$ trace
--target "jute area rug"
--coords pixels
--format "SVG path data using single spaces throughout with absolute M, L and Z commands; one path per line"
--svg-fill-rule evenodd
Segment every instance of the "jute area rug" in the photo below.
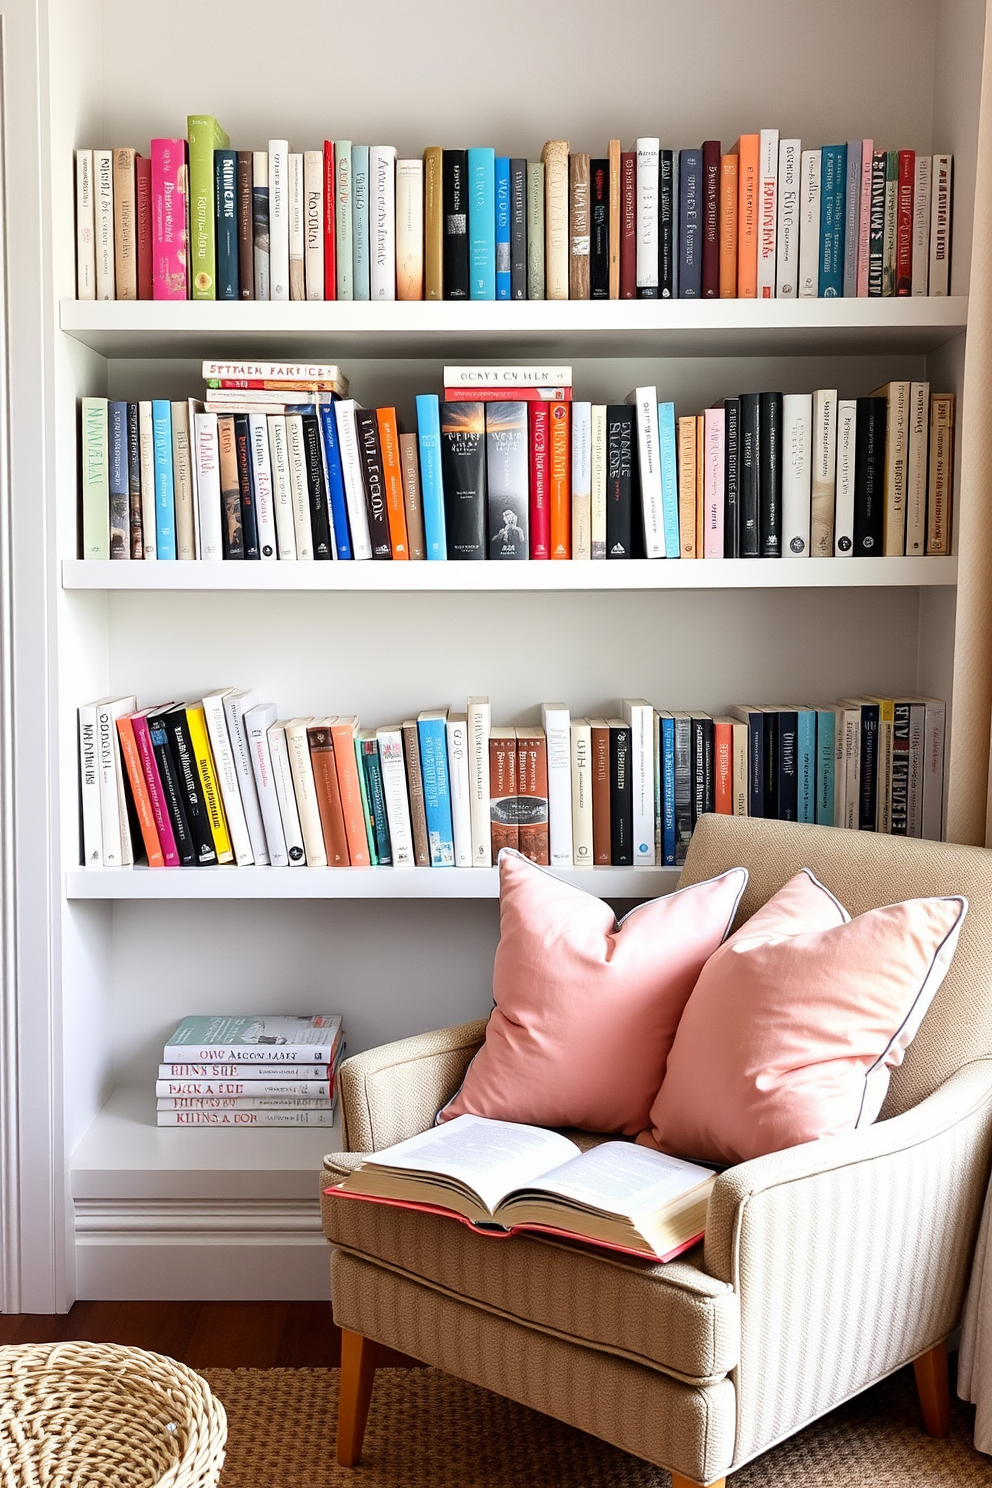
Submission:
M 339 1468 L 334 1459 L 338 1371 L 334 1370 L 203 1370 L 229 1415 L 228 1452 L 220 1488 L 418 1488 L 669 1488 L 669 1474 L 576 1430 L 436 1370 L 380 1369 L 377 1375 L 362 1461 L 355 1469 Z M 973 1410 L 955 1402 L 951 1439 L 938 1442 L 926 1436 L 920 1423 L 911 1371 L 906 1369 L 733 1475 L 729 1488 L 919 1488 L 992 1485 L 992 1461 L 976 1452 L 972 1444 Z

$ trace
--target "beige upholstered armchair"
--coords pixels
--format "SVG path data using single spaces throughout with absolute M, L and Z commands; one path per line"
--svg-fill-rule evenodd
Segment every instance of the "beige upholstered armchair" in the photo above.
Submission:
M 705 1243 L 667 1266 L 600 1253 L 550 1238 L 522 1237 L 497 1245 L 442 1217 L 325 1199 L 325 1231 L 332 1244 L 333 1312 L 344 1333 L 338 1451 L 342 1464 L 358 1461 L 373 1383 L 377 1345 L 386 1344 L 599 1436 L 672 1472 L 675 1488 L 722 1483 L 727 1474 L 910 1360 L 915 1362 L 925 1425 L 938 1436 L 949 1429 L 945 1340 L 957 1322 L 988 1175 L 992 1142 L 992 854 L 982 850 L 791 824 L 706 816 L 695 832 L 681 882 L 695 882 L 742 863 L 751 874 L 738 919 L 744 920 L 799 868 L 808 865 L 853 913 L 914 896 L 962 892 L 971 903 L 954 961 L 872 1127 L 745 1162 L 718 1177 L 710 1202 Z M 401 1041 L 346 1061 L 340 1075 L 347 1153 L 328 1157 L 324 1186 L 373 1151 L 427 1128 L 456 1087 L 485 1030 L 481 1022 Z

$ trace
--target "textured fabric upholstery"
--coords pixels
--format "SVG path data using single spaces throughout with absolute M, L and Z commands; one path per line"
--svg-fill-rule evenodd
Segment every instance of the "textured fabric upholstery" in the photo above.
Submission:
M 647 1460 L 677 1470 L 697 1482 L 708 1482 L 722 1474 L 732 1454 L 734 1437 L 734 1387 L 728 1378 L 703 1388 L 686 1385 L 627 1360 L 548 1335 L 460 1301 L 338 1249 L 331 1259 L 335 1320 L 346 1329 L 363 1334 L 593 1434 Z M 498 1248 L 501 1242 L 480 1242 Z
M 439 1107 L 449 1101 L 460 1085 L 465 1069 L 485 1037 L 486 1020 L 478 1020 L 452 1028 L 418 1035 L 383 1046 L 345 1060 L 339 1068 L 338 1079 L 343 1115 L 343 1132 L 347 1151 L 375 1152 L 431 1127 Z

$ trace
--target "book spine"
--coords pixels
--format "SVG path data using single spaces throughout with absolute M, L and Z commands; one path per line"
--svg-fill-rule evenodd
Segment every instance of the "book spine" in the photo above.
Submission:
M 187 561 L 195 559 L 197 554 L 194 488 L 188 402 L 184 400 L 171 403 L 171 423 L 176 549 L 177 559 Z
M 270 300 L 287 302 L 290 298 L 290 212 L 289 149 L 287 140 L 268 140 L 269 175 L 269 272 Z
M 115 237 L 113 183 L 113 151 L 109 149 L 97 149 L 92 152 L 95 188 L 95 252 L 96 270 L 95 299 L 100 300 L 112 300 L 116 298 L 115 275 Z
M 591 557 L 591 403 L 576 402 L 572 404 L 571 459 L 571 553 L 573 560 L 588 561 Z
M 386 507 L 376 411 L 363 409 L 356 412 L 356 431 L 362 461 L 368 522 L 373 560 L 388 560 L 392 557 L 388 518 Z
M 816 783 L 815 820 L 818 825 L 834 826 L 836 714 L 832 709 L 821 709 L 816 712 Z
M 756 298 L 758 251 L 760 144 L 760 134 L 741 135 L 737 147 L 739 159 L 738 210 L 738 298 Z
M 891 150 L 886 153 L 882 275 L 882 294 L 886 297 L 895 296 L 897 226 L 898 212 L 898 151 Z
M 341 400 L 334 405 L 351 548 L 355 560 L 364 561 L 372 558 L 372 545 L 365 491 L 362 454 L 359 443 L 356 418 L 357 406 L 353 400 Z
M 779 710 L 778 715 L 777 789 L 778 797 L 778 819 L 784 821 L 799 821 L 798 713 L 792 710 Z
M 585 153 L 574 153 L 569 156 L 569 270 L 568 298 L 573 299 L 590 299 L 591 202 L 590 197 L 590 156 Z
M 659 251 L 658 228 L 659 204 L 659 139 L 646 137 L 636 140 L 636 292 L 638 298 L 659 298 Z
M 799 298 L 817 297 L 819 290 L 819 260 L 821 205 L 820 198 L 821 166 L 821 150 L 805 150 L 801 156 L 800 200 L 799 275 Z
M 733 815 L 746 816 L 748 812 L 749 773 L 748 764 L 748 729 L 746 723 L 735 721 L 733 725 L 733 746 L 734 750 L 733 773 Z
M 589 259 L 590 299 L 610 299 L 610 241 L 609 234 L 611 181 L 609 160 L 604 158 L 590 160 L 590 252 Z
M 502 561 L 526 560 L 528 556 L 528 492 L 527 404 L 522 401 L 488 403 L 485 412 L 488 558 Z
M 424 299 L 424 163 L 421 158 L 396 161 L 395 189 L 396 195 L 395 207 L 396 239 L 395 249 L 396 298 L 404 301 Z
M 305 296 L 307 300 L 318 301 L 325 298 L 324 257 L 325 215 L 324 206 L 324 159 L 322 150 L 306 151 L 303 156 L 303 188 L 304 270 Z
M 476 561 L 484 558 L 486 549 L 485 406 L 482 402 L 445 404 L 441 406 L 441 455 L 443 475 L 442 483 L 448 556 L 455 560 Z
M 469 251 L 468 220 L 469 206 L 468 159 L 466 150 L 443 150 L 442 155 L 442 197 L 444 228 L 443 253 L 443 275 L 444 295 L 445 299 L 467 299 L 469 295 Z
M 837 394 L 835 390 L 818 390 L 813 396 L 812 428 L 813 456 L 811 487 L 810 554 L 815 557 L 832 556 L 834 548 L 836 452 L 837 418 Z
M 775 294 L 781 298 L 796 298 L 798 293 L 800 269 L 801 163 L 801 142 L 797 139 L 781 139 L 779 146 L 778 179 L 778 210 L 776 248 L 777 265 Z
M 253 214 L 253 174 L 252 151 L 237 151 L 237 228 L 238 250 L 238 277 L 239 299 L 250 300 L 254 298 L 254 237 Z
M 872 160 L 871 199 L 869 222 L 869 251 L 868 296 L 873 297 L 882 297 L 884 284 L 885 229 L 887 151 L 875 149 Z
M 510 158 L 498 155 L 494 161 L 495 260 L 495 299 L 508 301 L 511 297 L 511 193 Z
M 418 718 L 418 730 L 431 867 L 448 867 L 454 865 L 454 850 L 451 820 L 451 806 L 446 757 L 446 724 L 443 716 Z
M 239 785 L 237 769 L 224 711 L 224 693 L 217 693 L 203 699 L 202 711 L 210 747 L 233 859 L 238 866 L 246 866 L 255 862 Z
M 307 730 L 309 719 L 295 719 L 286 723 L 282 730 L 292 789 L 306 865 L 313 867 L 327 867 L 327 860 L 316 788 L 310 754 Z M 274 745 L 272 741 L 275 731 L 271 732 L 270 741 L 275 765 Z
M 475 300 L 494 300 L 496 296 L 495 275 L 495 153 L 491 148 L 482 147 L 468 149 L 468 236 L 469 258 L 469 298 Z
M 179 1111 L 273 1111 L 280 1112 L 333 1110 L 333 1103 L 326 1093 L 326 1088 L 320 1096 L 294 1095 L 287 1091 L 268 1097 L 252 1094 L 238 1097 L 221 1094 L 212 1095 L 166 1094 L 158 1095 L 156 1103 L 158 1112 Z
M 909 814 L 909 779 L 911 716 L 912 707 L 909 702 L 895 701 L 892 706 L 891 780 L 889 830 L 892 836 L 908 836 Z
M 611 823 L 611 790 L 610 729 L 605 720 L 593 720 L 590 725 L 591 757 L 591 796 L 593 853 L 594 865 L 600 866 L 612 864 Z
M 605 405 L 591 405 L 590 414 L 590 556 L 593 561 L 603 561 L 606 557 L 607 523 L 607 410 Z
M 621 153 L 620 254 L 620 299 L 632 299 L 636 297 L 636 261 L 637 239 L 637 156 L 635 151 Z
M 451 809 L 454 861 L 455 867 L 470 868 L 473 864 L 467 722 L 466 716 L 449 716 L 446 727 L 447 759 Z
M 373 866 L 391 864 L 391 852 L 380 761 L 377 742 L 373 733 L 368 737 L 362 734 L 356 737 L 356 752 L 359 762 L 370 859 Z
M 138 402 L 139 446 L 139 476 L 141 492 L 142 541 L 142 556 L 145 561 L 154 561 L 157 557 L 156 545 L 155 468 L 152 405 L 151 400 L 143 400 Z
M 153 300 L 153 273 L 151 165 L 150 158 L 135 154 L 135 217 L 137 298 L 143 300 Z
M 424 202 L 424 298 L 428 300 L 440 300 L 444 298 L 443 263 L 444 233 L 443 188 L 443 152 L 439 146 L 425 148 L 423 160 Z
M 547 141 L 542 150 L 545 190 L 545 298 L 552 300 L 568 299 L 569 273 L 569 154 L 567 141 Z
M 821 155 L 821 210 L 820 235 L 819 296 L 829 298 L 842 296 L 843 290 L 845 217 L 846 213 L 846 145 L 824 146 Z
M 272 561 L 279 557 L 273 484 L 273 476 L 270 452 L 268 420 L 266 414 L 248 414 L 247 419 L 247 448 L 250 465 L 250 478 L 254 493 L 259 553 L 261 560 Z
M 371 201 L 370 146 L 353 144 L 351 154 L 352 249 L 353 257 L 353 295 L 355 300 L 366 301 L 371 298 Z
M 758 191 L 757 212 L 757 297 L 763 299 L 774 298 L 776 293 L 776 256 L 779 136 L 777 129 L 762 129 L 759 138 Z
M 187 123 L 189 170 L 190 265 L 193 299 L 211 300 L 216 298 L 215 176 L 214 150 L 228 147 L 229 140 L 214 118 L 207 116 L 188 116 Z
M 571 513 L 570 508 L 571 488 L 570 465 L 570 404 L 561 402 L 549 406 L 549 492 L 550 556 L 552 560 L 568 560 L 571 556 Z
M 498 863 L 499 853 L 504 847 L 519 850 L 519 826 L 517 770 L 518 753 L 515 728 L 492 728 L 490 735 L 490 822 L 492 859 Z
M 172 449 L 171 406 L 167 400 L 152 400 L 153 443 L 155 483 L 155 514 L 156 552 L 158 559 L 173 560 L 177 557 Z
M 675 558 L 680 557 L 680 543 L 678 489 L 678 468 L 674 403 L 664 402 L 657 405 L 661 491 L 662 518 L 666 557 Z
M 406 768 L 405 789 L 408 794 L 408 809 L 410 821 L 412 851 L 411 866 L 431 867 L 431 856 L 424 797 L 424 787 L 418 727 L 416 720 L 407 720 L 402 726 L 401 734 L 403 756 Z
M 930 418 L 928 504 L 926 551 L 928 555 L 948 555 L 951 551 L 951 513 L 955 400 L 953 395 L 934 395 L 931 399 Z
M 666 554 L 664 516 L 662 502 L 660 445 L 659 435 L 657 391 L 655 387 L 639 387 L 631 396 L 630 401 L 635 405 L 638 448 L 638 467 L 645 554 L 649 558 L 664 558 Z
M 148 735 L 154 756 L 157 775 L 165 808 L 171 827 L 179 866 L 193 866 L 197 861 L 197 854 L 186 813 L 186 794 L 181 785 L 173 752 L 169 746 L 169 737 L 165 714 L 160 713 L 147 718 Z M 169 855 L 166 851 L 166 863 L 169 864 Z
M 606 479 L 606 558 L 612 560 L 628 559 L 631 555 L 633 516 L 633 483 L 636 409 L 628 405 L 609 405 L 606 410 L 607 446 Z
M 702 149 L 702 251 L 701 286 L 703 298 L 719 298 L 720 240 L 720 186 L 721 170 L 719 141 L 704 141 Z
M 489 740 L 491 725 L 491 711 L 488 698 L 468 698 L 467 713 L 470 836 L 472 866 L 489 868 L 492 864 L 492 844 L 490 814 Z
M 268 151 L 255 151 L 252 155 L 252 220 L 253 242 L 253 280 L 254 296 L 256 300 L 267 301 L 270 297 Z
M 130 720 L 132 736 L 143 776 L 164 866 L 169 867 L 180 866 L 181 861 L 166 798 L 146 717 L 142 715 L 133 715 Z
M 684 560 L 694 560 L 696 555 L 696 419 L 692 415 L 678 418 L 678 462 L 680 557 Z
M 883 529 L 885 439 L 887 410 L 886 399 L 879 397 L 857 399 L 856 426 L 854 543 L 854 556 L 878 556 L 882 547 Z
M 245 716 L 253 704 L 254 694 L 222 694 L 222 702 L 253 857 L 255 864 L 263 866 L 270 862 L 245 721 Z
M 277 549 L 279 561 L 296 561 L 297 557 L 293 493 L 290 474 L 287 423 L 286 417 L 280 414 L 267 416 L 269 451 L 272 485 L 272 495 L 277 538 Z M 330 416 L 333 421 L 333 409 L 329 408 Z
M 947 296 L 950 291 L 949 279 L 951 234 L 952 155 L 940 154 L 933 157 L 931 172 L 931 207 L 929 273 L 929 296 Z
M 396 561 L 408 561 L 411 555 L 408 542 L 400 452 L 400 439 L 395 408 L 381 408 L 376 411 L 377 430 L 382 468 L 384 493 L 392 559 Z
M 838 400 L 837 413 L 834 556 L 850 556 L 854 546 L 854 519 L 855 505 L 857 406 L 856 400 Z
M 330 561 L 334 556 L 333 542 L 320 427 L 316 414 L 306 414 L 300 419 L 304 461 L 304 491 L 309 517 L 313 557 L 315 561 Z
M 861 162 L 859 192 L 857 291 L 858 297 L 868 297 L 869 288 L 872 203 L 873 141 L 865 138 L 861 143 Z
M 391 146 L 372 146 L 369 153 L 370 205 L 370 299 L 377 301 L 394 301 L 397 297 L 396 208 L 396 149 Z
M 942 702 L 926 698 L 923 773 L 922 836 L 925 840 L 942 841 L 944 762 L 945 738 L 945 706 Z
M 293 301 L 303 301 L 306 297 L 305 272 L 305 198 L 304 161 L 302 152 L 290 152 L 287 157 L 287 200 L 289 235 L 289 298 Z
M 354 556 L 350 540 L 344 477 L 335 411 L 333 403 L 322 403 L 318 409 L 324 474 L 329 508 L 329 535 L 333 541 L 334 557 L 339 561 L 350 561 Z
M 236 151 L 218 148 L 214 153 L 215 184 L 214 189 L 215 215 L 215 298 L 219 300 L 235 300 L 239 298 L 238 269 L 237 155 Z
M 337 170 L 334 141 L 324 140 L 322 149 L 323 235 L 323 299 L 334 301 L 337 297 L 337 253 L 336 230 L 337 206 Z
M 910 296 L 912 291 L 913 225 L 913 198 L 915 175 L 915 150 L 899 150 L 898 155 L 896 245 L 896 266 L 895 295 L 900 296 Z
M 926 551 L 927 500 L 927 457 L 928 449 L 930 389 L 929 383 L 915 382 L 910 384 L 907 408 L 907 431 L 905 552 L 907 556 L 923 556 Z
M 327 863 L 329 867 L 349 867 L 350 858 L 331 729 L 334 720 L 326 719 L 307 726 L 307 738 Z
M 336 271 L 336 298 L 340 300 L 354 300 L 352 165 L 352 142 L 346 140 L 334 141 L 336 172 L 335 217 Z
M 760 530 L 760 394 L 747 393 L 740 396 L 740 556 L 744 558 L 758 558 L 761 553 Z
M 223 513 L 223 547 L 225 559 L 235 559 L 240 560 L 244 558 L 244 536 L 242 527 L 241 498 L 234 415 L 221 415 L 217 420 L 219 456 L 219 467 Z
M 893 743 L 894 721 L 894 702 L 890 700 L 879 700 L 878 744 L 877 749 L 877 781 L 875 830 L 891 836 Z
M 237 475 L 241 516 L 244 559 L 255 561 L 260 558 L 256 503 L 252 477 L 252 467 L 248 418 L 248 414 L 240 413 L 233 416 Z
M 573 862 L 572 821 L 571 740 L 569 710 L 562 705 L 544 704 L 542 708 L 542 724 L 545 738 L 549 833 L 549 864 L 553 867 L 571 867 Z
M 733 815 L 733 726 L 731 722 L 719 719 L 714 721 L 714 809 L 717 814 Z
M 629 728 L 629 752 L 632 836 L 632 860 L 634 865 L 653 865 L 655 861 L 654 718 L 654 711 L 651 705 L 641 700 L 624 699 L 622 703 L 623 718 Z
M 857 828 L 863 831 L 875 831 L 878 788 L 878 746 L 879 704 L 864 702 L 861 706 L 859 789 L 857 811 Z
M 610 754 L 610 819 L 611 861 L 614 866 L 630 866 L 633 862 L 633 795 L 630 728 L 626 725 L 611 721 L 609 728 Z
M 912 296 L 927 296 L 929 287 L 929 264 L 932 156 L 917 153 L 915 161 L 911 269 Z
M 113 150 L 115 296 L 119 300 L 137 300 L 137 251 L 135 153 L 134 148 L 118 148 Z
M 109 555 L 111 559 L 130 559 L 130 502 L 127 439 L 127 403 L 112 400 L 108 403 L 107 414 L 109 530 Z
M 673 150 L 661 149 L 658 153 L 658 215 L 657 228 L 658 250 L 658 297 L 668 299 L 676 297 L 679 289 L 679 179 L 677 155 Z
M 545 241 L 546 237 L 545 206 L 544 162 L 527 162 L 526 169 L 527 193 L 527 298 L 531 300 L 543 300 L 545 296 Z
M 725 423 L 725 463 L 724 486 L 725 497 L 724 516 L 724 558 L 740 558 L 740 512 L 739 508 L 740 480 L 740 399 L 728 399 L 724 401 Z
M 844 297 L 856 297 L 858 292 L 858 270 L 860 239 L 860 218 L 862 179 L 862 154 L 863 144 L 860 139 L 848 141 L 846 148 L 846 170 L 843 293 Z
M 439 401 L 435 395 L 418 395 L 416 401 L 424 537 L 426 558 L 430 561 L 444 561 L 447 557 L 444 493 L 442 475 Z
M 883 556 L 903 556 L 905 552 L 906 526 L 906 494 L 910 383 L 901 381 L 888 383 L 885 452 L 885 498 L 883 512 Z
M 217 863 L 217 854 L 213 841 L 207 809 L 199 777 L 185 708 L 175 708 L 163 715 L 168 747 L 173 759 L 177 789 L 180 794 L 192 844 L 195 864 L 207 866 Z
M 129 545 L 130 559 L 141 560 L 143 555 L 139 410 L 137 402 L 128 402 L 127 406 L 127 464 Z
M 572 853 L 574 865 L 579 867 L 592 866 L 594 859 L 593 834 L 591 730 L 587 719 L 572 719 L 570 725 L 570 776 Z
M 723 559 L 725 539 L 724 528 L 726 447 L 726 417 L 724 408 L 716 407 L 704 411 L 704 522 L 703 557 L 707 559 Z
M 360 778 L 355 747 L 355 736 L 357 729 L 357 718 L 337 718 L 329 727 L 333 744 L 334 762 L 350 865 L 354 867 L 369 867 L 370 859 L 362 803 Z
M 93 151 L 81 149 L 75 151 L 76 260 L 76 292 L 78 300 L 92 300 L 96 298 L 96 270 L 93 159 Z
M 233 862 L 234 856 L 218 779 L 218 773 L 209 741 L 203 707 L 191 707 L 186 710 L 186 722 L 188 736 L 217 862 L 221 864 Z
M 703 158 L 701 150 L 690 149 L 680 151 L 679 161 L 680 181 L 680 230 L 679 297 L 698 299 L 702 294 L 703 227 L 704 217 L 703 186 Z
M 161 1110 L 156 1113 L 156 1124 L 160 1127 L 195 1127 L 199 1126 L 246 1127 L 332 1127 L 335 1118 L 331 1110 L 200 1110 L 190 1109 L 170 1111 Z
M 760 394 L 760 556 L 767 558 L 781 558 L 782 481 L 782 393 L 770 392 Z
M 98 708 L 91 704 L 78 708 L 81 819 L 82 831 L 82 865 L 98 867 L 102 866 L 102 827 L 96 717 Z
M 541 866 L 549 866 L 549 812 L 547 758 L 546 740 L 542 729 L 517 729 L 517 788 L 520 811 L 518 831 L 520 853 Z
M 108 427 L 108 399 L 85 397 L 81 401 L 82 541 L 82 558 L 104 560 L 110 558 L 110 517 Z

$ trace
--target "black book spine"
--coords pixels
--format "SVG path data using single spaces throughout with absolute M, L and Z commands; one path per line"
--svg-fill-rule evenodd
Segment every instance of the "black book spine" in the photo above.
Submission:
M 670 299 L 675 297 L 678 248 L 675 214 L 675 151 L 663 148 L 659 153 L 659 197 L 658 208 L 659 280 L 658 294 L 660 298 Z
M 361 409 L 356 411 L 356 429 L 361 455 L 373 559 L 390 560 L 392 556 L 385 495 L 385 488 L 376 414 L 374 409 Z
M 740 512 L 739 508 L 740 470 L 740 399 L 725 399 L 725 501 L 724 524 L 724 558 L 740 558 Z
M 778 716 L 778 819 L 784 821 L 798 821 L 799 797 L 798 758 L 798 713 L 790 710 L 780 710 Z
M 890 827 L 891 835 L 908 836 L 908 810 L 911 716 L 911 704 L 897 701 L 894 704 L 891 788 L 892 795 Z
M 512 300 L 525 300 L 527 296 L 528 265 L 527 260 L 527 192 L 526 175 L 527 163 L 525 159 L 511 158 L 510 163 L 510 182 L 511 200 L 510 204 L 511 256 L 511 287 L 510 296 Z
M 132 560 L 143 558 L 143 536 L 140 465 L 139 412 L 138 404 L 129 402 L 127 406 L 127 456 L 129 507 L 130 554 Z
M 761 556 L 760 529 L 760 394 L 747 393 L 740 396 L 739 479 L 739 504 L 740 556 L 744 558 L 755 558 Z
M 590 161 L 591 236 L 590 249 L 590 299 L 609 299 L 609 220 L 610 186 L 609 160 L 596 158 Z
M 442 156 L 442 202 L 444 222 L 443 253 L 444 298 L 449 299 L 469 299 L 468 194 L 468 166 L 466 150 L 444 150 Z
M 302 428 L 310 510 L 314 560 L 330 561 L 332 557 L 328 500 L 322 455 L 320 430 L 317 415 L 305 414 L 302 419 Z
M 674 721 L 674 801 L 675 823 L 675 850 L 676 866 L 684 863 L 693 825 L 692 806 L 692 720 L 687 716 L 675 716 Z
M 714 721 L 710 716 L 703 719 L 704 726 L 703 735 L 704 759 L 704 812 L 715 813 L 716 779 L 715 732 Z
M 700 816 L 715 809 L 715 782 L 714 727 L 712 718 L 703 716 L 691 718 L 692 740 L 692 822 L 693 828 Z
M 185 811 L 196 863 L 204 866 L 217 863 L 217 856 L 210 828 L 210 824 L 187 721 L 185 708 L 179 707 L 164 714 L 164 722 L 168 735 L 168 742 L 176 772 L 177 786 Z
M 763 715 L 757 710 L 753 710 L 747 715 L 748 737 L 748 815 L 754 818 L 762 818 L 765 814 L 765 728 Z
M 528 524 L 529 508 L 528 435 L 527 402 L 495 401 L 485 404 L 486 444 L 486 468 L 489 558 L 502 561 L 526 560 L 529 555 Z
M 609 405 L 606 412 L 607 439 L 606 559 L 629 559 L 632 555 L 632 512 L 634 481 L 634 430 L 635 409 L 629 405 Z
M 761 557 L 781 558 L 782 447 L 782 393 L 766 392 L 760 395 L 759 477 L 760 481 L 760 521 Z
M 486 556 L 486 520 L 487 502 L 486 469 L 485 406 L 482 402 L 443 403 L 440 409 L 442 473 L 448 558 L 456 560 L 484 560 Z
M 774 820 L 779 818 L 779 721 L 777 711 L 763 711 L 764 733 L 764 817 Z
M 253 160 L 251 151 L 237 151 L 238 266 L 239 296 L 242 300 L 254 299 L 254 234 L 253 211 Z
M 234 414 L 234 427 L 244 552 L 244 559 L 260 559 L 256 505 L 254 490 L 249 421 L 247 414 Z
M 612 865 L 617 866 L 628 866 L 633 864 L 633 794 L 630 770 L 630 731 L 626 724 L 620 725 L 610 722 L 610 735 L 611 790 L 610 795 L 611 817 L 611 843 Z
M 861 703 L 860 773 L 860 792 L 858 822 L 859 830 L 876 831 L 879 704 Z
M 165 713 L 147 716 L 147 724 L 164 797 L 175 839 L 180 866 L 194 866 L 197 860 L 184 806 L 172 753 L 169 747 L 169 735 Z
M 885 398 L 858 398 L 856 413 L 854 534 L 853 556 L 880 556 L 882 549 L 884 498 L 884 471 L 887 407 Z

